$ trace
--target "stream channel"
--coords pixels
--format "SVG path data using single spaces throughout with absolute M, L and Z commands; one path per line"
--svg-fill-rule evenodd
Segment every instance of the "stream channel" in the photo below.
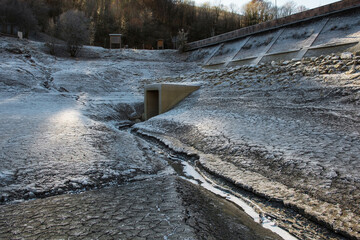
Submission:
M 281 228 L 271 219 L 272 217 L 263 212 L 261 208 L 255 203 L 224 185 L 221 185 L 210 178 L 212 177 L 204 173 L 197 165 L 197 156 L 190 156 L 185 153 L 176 152 L 155 138 L 141 133 L 130 127 L 127 131 L 150 142 L 150 143 L 155 144 L 163 150 L 167 160 L 179 177 L 203 188 L 226 200 L 231 202 L 240 208 L 254 220 L 254 222 L 261 224 L 261 226 L 274 232 L 284 239 L 289 240 L 293 240 L 298 239 L 285 230 Z

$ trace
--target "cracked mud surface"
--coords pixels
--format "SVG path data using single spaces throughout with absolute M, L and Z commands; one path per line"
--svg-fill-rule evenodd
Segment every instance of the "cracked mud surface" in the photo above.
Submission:
M 240 210 L 224 200 L 220 200 L 216 197 L 182 180 L 178 180 L 174 177 L 163 177 L 138 182 L 134 182 L 79 194 L 68 194 L 30 201 L 14 205 L 0 206 L 0 239 L 119 239 L 280 239 L 276 234 L 264 229 L 260 225 L 255 223 L 251 224 L 250 218 Z
M 0 238 L 5 239 L 102 239 L 161 239 L 165 238 L 172 239 L 194 239 L 195 236 L 191 228 L 186 225 L 182 219 L 184 210 L 175 190 L 175 178 L 167 178 L 144 181 L 140 183 L 131 183 L 115 187 L 110 187 L 94 191 L 90 191 L 80 194 L 64 195 L 31 201 L 25 203 L 0 207 L 1 216 L 0 225 Z
M 203 190 L 175 178 L 164 154 L 160 148 L 129 132 L 118 130 L 128 126 L 158 138 L 172 148 L 198 155 L 202 169 L 260 197 L 259 204 L 278 219 L 280 224 L 302 239 L 339 239 L 360 237 L 359 220 L 360 183 L 359 168 L 359 93 L 360 59 L 355 56 L 343 59 L 337 55 L 293 61 L 279 62 L 220 70 L 201 70 L 196 62 L 184 62 L 172 51 L 131 51 L 115 52 L 94 48 L 87 48 L 89 58 L 77 59 L 55 58 L 44 53 L 40 43 L 14 41 L 1 37 L 0 88 L 0 202 L 0 238 L 28 239 L 57 238 L 140 238 L 156 239 L 166 236 L 170 239 L 235 239 L 242 236 L 246 239 L 278 238 L 272 234 L 249 223 L 239 210 Z M 170 111 L 141 124 L 143 85 L 156 82 L 198 82 L 203 87 Z M 262 201 L 269 201 L 292 209 L 301 219 L 283 217 Z M 321 234 L 317 227 L 303 220 L 304 216 L 325 226 L 333 232 Z

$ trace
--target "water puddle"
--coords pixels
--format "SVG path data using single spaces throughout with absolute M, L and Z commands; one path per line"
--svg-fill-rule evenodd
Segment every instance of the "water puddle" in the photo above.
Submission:
M 231 193 L 232 191 L 218 185 L 209 179 L 200 174 L 191 164 L 179 157 L 169 154 L 168 157 L 170 160 L 169 162 L 174 169 L 180 177 L 195 184 L 199 185 L 215 194 L 224 198 L 232 202 L 243 209 L 254 221 L 261 224 L 265 228 L 270 230 L 274 232 L 284 239 L 289 240 L 296 240 L 298 239 L 283 229 L 277 226 L 275 222 L 271 221 L 269 218 L 260 215 L 245 201 L 242 198 Z

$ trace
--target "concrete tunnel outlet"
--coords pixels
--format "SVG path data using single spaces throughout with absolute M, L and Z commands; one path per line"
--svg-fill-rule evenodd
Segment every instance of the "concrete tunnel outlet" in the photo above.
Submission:
M 196 85 L 172 84 L 151 84 L 145 86 L 144 99 L 144 115 L 145 121 L 153 117 L 163 113 L 169 110 L 193 92 L 199 89 L 201 86 Z

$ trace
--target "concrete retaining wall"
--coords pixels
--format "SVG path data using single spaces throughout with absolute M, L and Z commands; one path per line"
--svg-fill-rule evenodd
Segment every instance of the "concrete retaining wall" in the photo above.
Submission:
M 172 108 L 190 94 L 194 91 L 199 89 L 201 86 L 184 85 L 178 84 L 153 84 L 145 86 L 144 100 L 145 114 L 145 120 L 165 112 Z
M 310 21 L 316 18 L 322 18 L 322 17 L 341 12 L 345 12 L 352 9 L 360 7 L 360 0 L 344 0 L 323 6 L 313 9 L 295 14 L 282 18 L 276 19 L 255 25 L 243 28 L 219 35 L 209 38 L 198 41 L 192 42 L 187 44 L 187 50 L 194 50 L 196 49 L 210 46 L 240 38 L 250 35 L 279 28 L 280 28 L 305 21 Z
M 247 64 L 256 64 L 276 60 L 283 60 L 300 59 L 304 57 L 308 57 L 345 51 L 360 51 L 359 40 L 360 42 L 360 5 L 353 6 L 360 1 L 344 1 L 332 4 L 308 11 L 301 14 L 302 16 L 311 14 L 328 12 L 332 9 L 338 9 L 348 5 L 347 9 L 343 8 L 332 14 L 324 14 L 320 17 L 313 18 L 286 25 L 281 27 L 268 28 L 262 31 L 255 31 L 255 33 L 247 34 L 232 40 L 230 40 L 223 35 L 218 36 L 217 40 L 206 39 L 202 41 L 214 41 L 207 46 L 194 50 L 189 53 L 191 59 L 201 61 L 205 67 L 214 68 Z M 221 42 L 221 38 L 228 39 Z M 216 40 L 220 43 L 213 44 Z M 299 18 L 293 16 L 288 17 Z

